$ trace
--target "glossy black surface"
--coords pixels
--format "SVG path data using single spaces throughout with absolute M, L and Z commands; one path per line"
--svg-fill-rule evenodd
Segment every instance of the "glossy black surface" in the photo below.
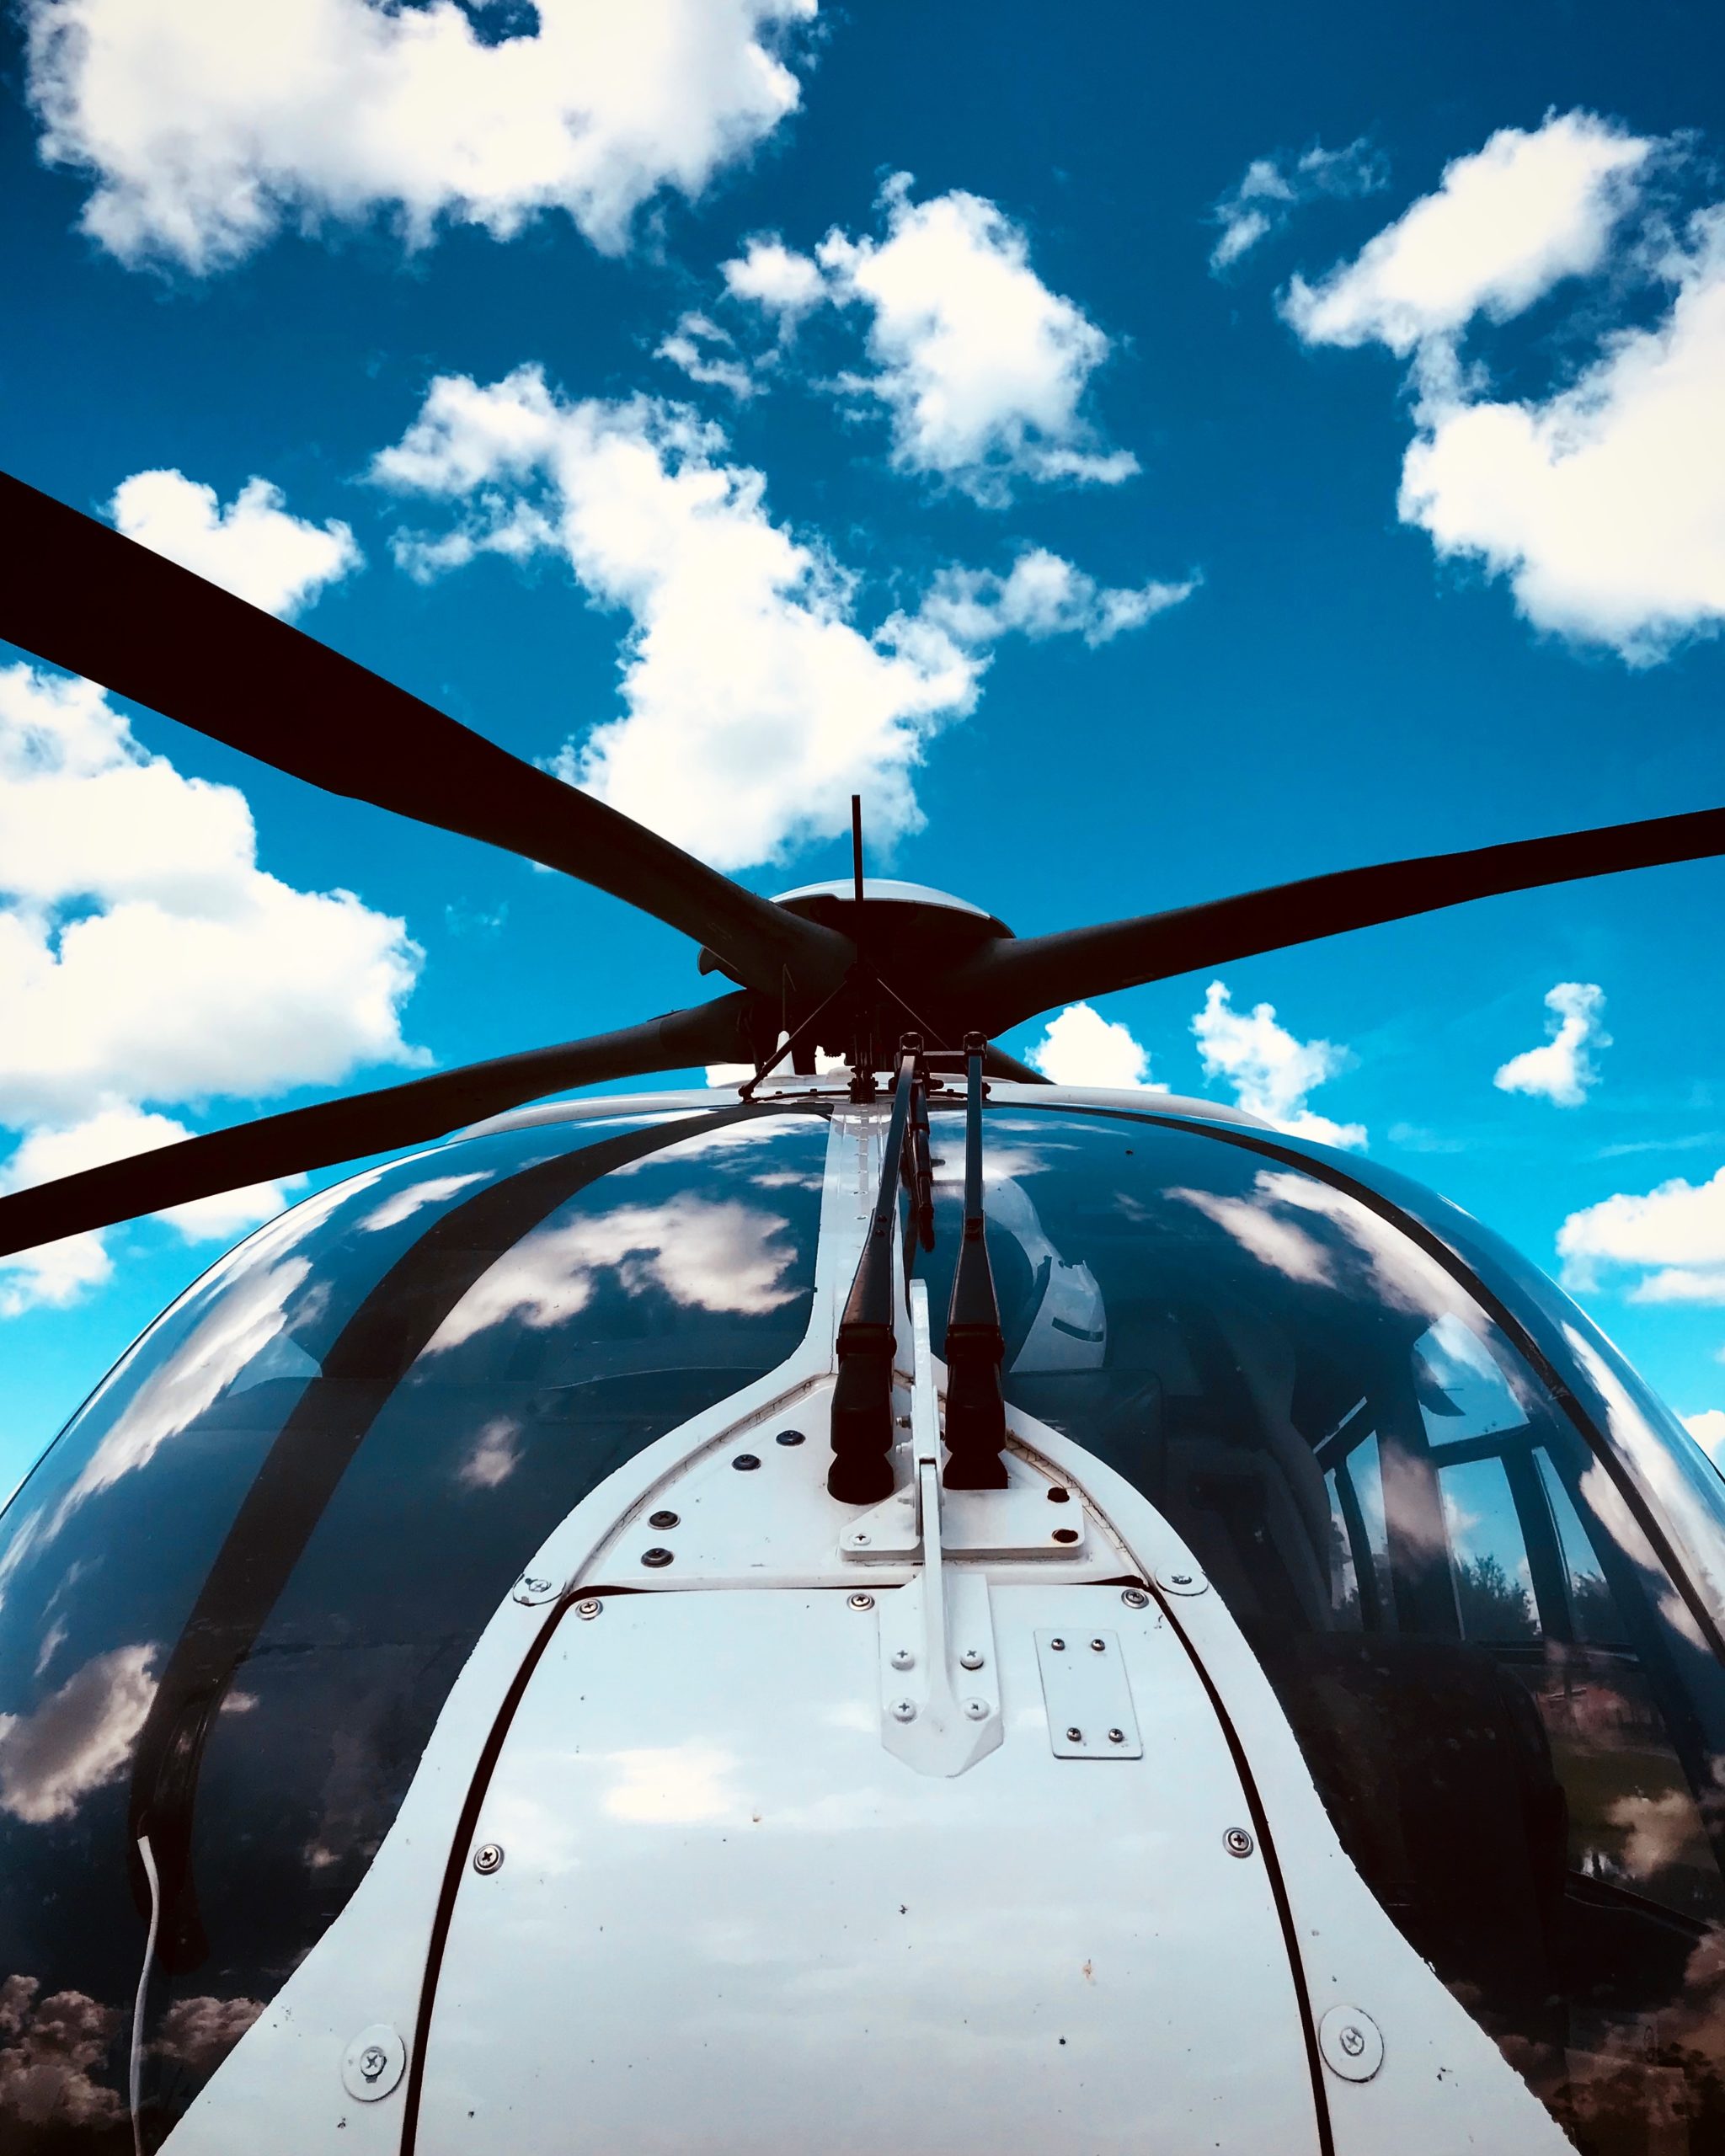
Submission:
M 548 1530 L 609 1471 L 658 1436 L 784 1359 L 808 1326 L 825 1129 L 820 1118 L 781 1115 L 661 1124 L 553 1123 L 447 1147 L 337 1186 L 252 1237 L 163 1317 L 83 1407 L 0 1521 L 0 2138 L 7 2156 L 131 2148 L 124 2091 L 149 1898 L 134 1842 L 147 1833 L 160 1869 L 162 1921 L 142 2057 L 147 2146 L 152 2146 L 349 1898 L 394 1816 L 438 1710 L 479 1633 Z
M 1725 2148 L 1725 1896 L 1718 1862 L 1725 1688 L 1686 1592 L 1636 1521 L 1641 1499 L 1698 1577 L 1725 1553 L 1725 1484 L 1567 1300 L 1429 1196 L 1423 1224 L 1351 1181 L 1354 1166 L 1162 1123 L 1049 1111 L 987 1117 L 989 1245 L 1003 1309 L 1007 1400 L 1084 1444 L 1146 1494 L 1182 1534 L 1238 1621 L 1280 1697 L 1345 1849 L 1406 1938 L 1503 2049 L 1582 2148 L 1601 2156 Z M 935 1313 L 943 1312 L 957 1233 L 960 1126 L 937 1114 L 937 1248 L 921 1265 Z

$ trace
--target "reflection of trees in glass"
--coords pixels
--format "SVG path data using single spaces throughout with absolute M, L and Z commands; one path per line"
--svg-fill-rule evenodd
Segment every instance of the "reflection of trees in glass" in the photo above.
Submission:
M 1528 1588 L 1509 1577 L 1500 1558 L 1488 1551 L 1472 1560 L 1460 1560 L 1455 1569 L 1456 1588 L 1464 1636 L 1471 1640 L 1503 1640 L 1533 1639 L 1538 1631 Z
M 1621 1642 L 1626 1636 L 1613 1594 L 1605 1581 L 1598 1573 L 1583 1572 L 1572 1575 L 1571 1587 L 1573 1615 L 1578 1638 L 1589 1642 Z

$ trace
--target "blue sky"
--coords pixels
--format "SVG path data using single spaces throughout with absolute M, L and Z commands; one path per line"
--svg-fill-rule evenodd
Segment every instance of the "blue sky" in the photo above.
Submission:
M 385 9 L 371 0 L 282 0 L 264 17 L 166 0 L 26 0 L 5 31 L 0 465 L 225 579 L 527 757 L 551 761 L 766 891 L 842 871 L 844 800 L 861 784 L 879 867 L 967 894 L 1029 932 L 1377 860 L 1725 801 L 1725 234 L 1718 12 L 1700 6 L 1273 9 L 673 0 L 631 12 L 630 42 L 590 0 Z M 297 787 L 150 713 L 119 710 L 1 654 L 0 1174 L 14 1182 L 357 1085 L 606 1028 L 701 997 L 689 949 L 607 899 L 482 848 Z M 1424 1177 L 1558 1270 L 1684 1415 L 1725 1408 L 1725 1034 L 1714 966 L 1725 867 L 1712 862 L 1481 905 L 1116 996 L 1055 1030 L 1049 1067 L 1236 1098 Z M 145 1222 L 0 1275 L 0 1484 L 21 1470 L 133 1333 L 243 1225 L 233 1206 L 189 1225 Z

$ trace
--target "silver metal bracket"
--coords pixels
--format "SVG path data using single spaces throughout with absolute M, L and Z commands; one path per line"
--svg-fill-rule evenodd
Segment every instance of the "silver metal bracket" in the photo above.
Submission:
M 1142 1758 L 1143 1748 L 1118 1634 L 1112 1631 L 1075 1630 L 1071 1632 L 1038 1630 L 1036 1646 L 1053 1753 L 1056 1758 L 1085 1759 Z

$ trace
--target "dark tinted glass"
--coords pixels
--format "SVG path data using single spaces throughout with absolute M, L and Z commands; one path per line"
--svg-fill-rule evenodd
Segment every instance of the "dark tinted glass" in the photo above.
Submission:
M 1120 1119 L 997 1112 L 987 1118 L 989 1246 L 1003 1305 L 1008 1398 L 1091 1449 L 1141 1489 L 1183 1536 L 1229 1604 L 1278 1692 L 1345 1848 L 1391 1917 L 1587 2150 L 1725 2148 L 1725 1895 L 1715 1851 L 1725 1732 L 1720 1669 L 1587 1439 L 1468 1289 L 1380 1209 L 1301 1167 L 1192 1131 Z M 927 1273 L 937 1324 L 949 1289 L 963 1135 L 955 1118 L 935 1118 L 941 1220 Z M 1686 1535 L 1725 1553 L 1725 1508 L 1674 1460 L 1665 1479 L 1685 1492 Z M 1614 1378 L 1643 1459 L 1658 1459 L 1658 1431 Z
M 146 2147 L 153 2146 L 351 1894 L 397 1811 L 437 1712 L 477 1636 L 547 1531 L 606 1474 L 659 1435 L 784 1360 L 808 1326 L 826 1126 L 813 1118 L 774 1116 L 711 1125 L 554 1124 L 466 1142 L 326 1192 L 243 1244 L 148 1332 L 46 1454 L 0 1522 L 0 2144 L 8 2153 L 131 2148 L 124 2090 L 149 1900 L 135 1842 L 147 1833 L 161 1874 L 162 1923 L 142 2056 Z

